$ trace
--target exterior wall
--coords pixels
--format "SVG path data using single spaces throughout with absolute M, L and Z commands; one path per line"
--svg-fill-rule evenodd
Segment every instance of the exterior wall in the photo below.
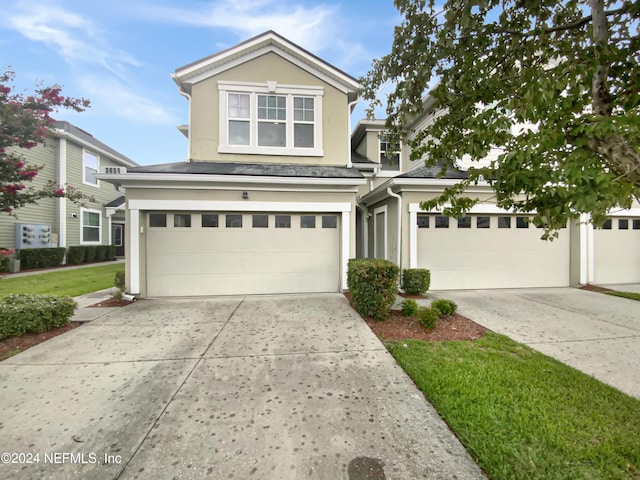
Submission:
M 251 61 L 230 69 L 220 74 L 193 85 L 191 104 L 191 156 L 193 161 L 209 161 L 251 163 L 279 163 L 319 165 L 346 165 L 348 161 L 349 123 L 349 114 L 347 110 L 347 96 L 332 86 L 303 70 L 274 53 L 268 53 Z M 249 82 L 259 82 L 276 81 L 280 84 L 318 86 L 324 87 L 323 106 L 322 131 L 324 156 L 283 156 L 218 153 L 219 139 L 219 101 L 218 80 Z

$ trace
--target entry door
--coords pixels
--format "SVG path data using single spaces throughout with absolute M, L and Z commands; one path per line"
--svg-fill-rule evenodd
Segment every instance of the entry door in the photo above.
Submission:
M 112 224 L 112 243 L 115 247 L 115 255 L 118 257 L 124 257 L 125 253 L 124 240 L 124 224 Z

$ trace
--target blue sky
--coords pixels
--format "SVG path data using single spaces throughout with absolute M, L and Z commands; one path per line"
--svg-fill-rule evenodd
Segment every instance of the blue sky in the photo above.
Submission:
M 391 0 L 318 2 L 299 0 L 91 0 L 30 0 L 6 2 L 0 22 L 0 68 L 11 66 L 16 72 L 16 85 L 19 90 L 32 88 L 38 82 L 62 85 L 64 95 L 91 99 L 92 107 L 82 114 L 61 111 L 56 118 L 70 121 L 140 164 L 166 163 L 185 160 L 187 141 L 175 126 L 187 122 L 187 100 L 179 94 L 170 76 L 175 69 L 271 29 L 357 78 L 368 71 L 372 60 L 390 51 L 394 26 L 402 21 Z M 361 100 L 352 118 L 353 124 L 363 117 L 365 105 Z

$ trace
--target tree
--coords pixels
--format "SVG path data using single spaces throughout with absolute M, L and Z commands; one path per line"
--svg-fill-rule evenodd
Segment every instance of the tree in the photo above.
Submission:
M 40 188 L 32 186 L 28 187 L 24 184 L 33 180 L 44 166 L 27 165 L 19 149 L 30 149 L 43 142 L 54 120 L 50 115 L 61 108 L 70 109 L 80 112 L 89 106 L 89 101 L 83 98 L 79 99 L 61 96 L 61 86 L 56 85 L 37 88 L 33 95 L 26 96 L 12 92 L 15 88 L 9 85 L 13 80 L 15 75 L 13 71 L 7 70 L 0 74 L 0 210 L 10 214 L 16 209 L 28 204 L 32 204 L 43 198 L 65 197 L 73 201 L 93 200 L 68 186 L 61 186 L 51 182 Z
M 485 180 L 494 189 L 496 205 L 519 212 L 538 212 L 531 218 L 535 224 L 545 226 L 545 238 L 555 234 L 570 219 L 588 213 L 595 224 L 603 223 L 608 209 L 629 208 L 640 193 L 640 137 L 639 2 L 607 0 L 447 0 L 440 11 L 433 0 L 394 0 L 405 20 L 395 28 L 391 53 L 374 62 L 371 70 L 363 80 L 363 97 L 370 101 L 370 111 L 383 104 L 378 93 L 388 82 L 396 86 L 386 99 L 387 125 L 393 135 L 409 144 L 412 160 L 424 158 L 428 165 L 452 166 L 463 157 L 479 162 L 495 147 L 501 154 L 489 167 L 471 167 L 469 180 L 446 190 L 439 198 L 421 203 L 424 209 L 440 208 L 450 202 L 444 213 L 459 217 L 479 200 L 464 195 L 469 186 Z M 411 122 L 423 110 L 424 98 L 430 84 L 440 81 L 429 93 L 442 113 L 432 124 L 419 133 L 409 131 Z

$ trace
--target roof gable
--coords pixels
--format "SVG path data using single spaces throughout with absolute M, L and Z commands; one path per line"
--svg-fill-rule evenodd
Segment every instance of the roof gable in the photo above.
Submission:
M 313 75 L 319 78 L 355 99 L 360 85 L 356 79 L 288 40 L 273 31 L 268 31 L 235 46 L 176 69 L 172 77 L 179 87 L 186 92 L 190 93 L 192 85 L 270 52 L 277 54 Z

